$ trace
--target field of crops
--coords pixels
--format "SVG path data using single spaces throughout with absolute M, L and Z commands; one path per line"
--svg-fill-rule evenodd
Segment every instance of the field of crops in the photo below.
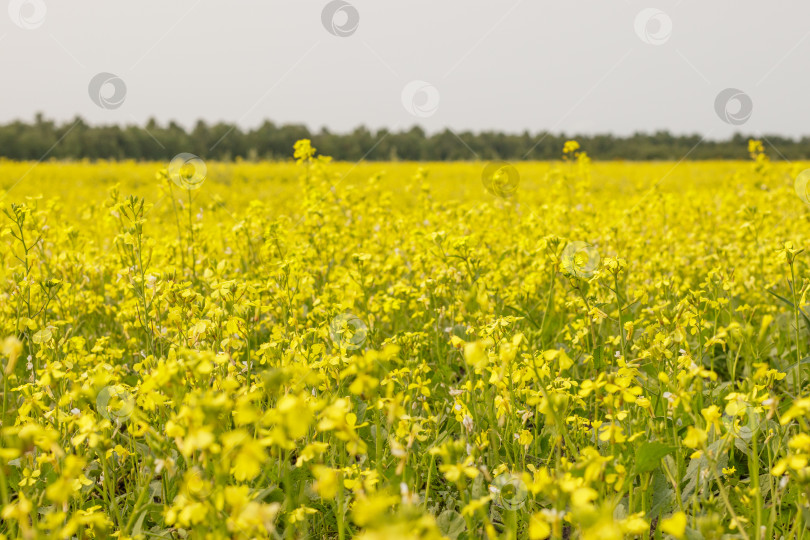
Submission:
M 755 141 L 749 162 L 593 163 L 573 141 L 550 163 L 332 163 L 302 141 L 285 163 L 192 163 L 178 170 L 165 163 L 0 163 L 1 350 L 0 531 L 4 538 L 452 538 L 551 538 L 810 539 L 810 298 L 809 214 L 800 174 L 808 164 L 771 162 Z

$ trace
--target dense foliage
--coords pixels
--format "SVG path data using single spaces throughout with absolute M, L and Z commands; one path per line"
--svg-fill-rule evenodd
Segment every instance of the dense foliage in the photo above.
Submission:
M 356 161 L 362 159 L 377 161 L 443 161 L 503 159 L 508 160 L 555 160 L 567 136 L 563 134 L 537 133 L 508 134 L 495 132 L 480 133 L 444 131 L 429 135 L 419 127 L 401 131 L 373 130 L 361 127 L 349 133 L 332 133 L 325 129 L 316 132 L 303 125 L 276 125 L 269 121 L 254 129 L 246 130 L 224 123 L 209 125 L 200 120 L 190 131 L 173 122 L 163 126 L 152 120 L 144 126 L 90 126 L 79 118 L 61 125 L 38 116 L 33 123 L 19 121 L 0 126 L 0 157 L 17 160 L 62 159 L 109 159 L 166 160 L 180 152 L 191 152 L 211 160 L 260 159 L 287 159 L 293 142 L 300 139 L 311 139 L 319 150 L 337 160 Z M 622 137 L 608 134 L 576 137 L 594 158 L 602 160 L 690 160 L 746 159 L 746 139 L 741 134 L 724 141 L 704 140 L 698 135 L 678 136 L 663 132 Z M 764 141 L 776 160 L 810 159 L 810 138 L 793 139 L 769 135 Z

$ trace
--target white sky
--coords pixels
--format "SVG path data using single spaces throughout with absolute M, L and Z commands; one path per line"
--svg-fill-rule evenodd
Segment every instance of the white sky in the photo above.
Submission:
M 430 132 L 442 129 L 585 133 L 628 133 L 663 129 L 720 138 L 738 131 L 753 134 L 810 135 L 809 64 L 810 53 L 810 3 L 806 0 L 689 0 L 673 1 L 599 0 L 558 1 L 524 0 L 350 0 L 361 17 L 357 31 L 347 38 L 330 35 L 320 20 L 326 0 L 37 0 L 47 7 L 40 25 L 33 29 L 18 28 L 9 13 L 0 12 L 0 122 L 32 118 L 37 111 L 61 121 L 80 115 L 91 123 L 143 123 L 149 116 L 190 126 L 198 119 L 233 122 L 253 128 L 265 119 L 342 132 L 361 125 L 402 129 L 419 124 Z M 713 109 L 716 95 L 730 86 L 749 94 L 754 106 L 750 120 L 739 128 L 722 122 Z M 106 110 L 96 105 L 87 94 L 90 81 L 99 71 L 117 74 L 127 85 L 126 97 L 120 108 Z M 428 81 L 441 97 L 432 115 L 421 119 L 408 113 L 400 96 L 410 80 Z M 672 21 L 661 45 L 645 44 L 633 28 L 638 13 L 647 8 L 658 8 Z M 23 14 L 36 27 L 36 10 L 23 6 Z M 10 13 L 29 0 L 12 0 Z M 664 27 L 648 26 L 653 40 Z

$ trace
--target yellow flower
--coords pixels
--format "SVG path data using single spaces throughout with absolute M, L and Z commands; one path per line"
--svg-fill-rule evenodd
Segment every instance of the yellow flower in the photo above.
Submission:
M 551 528 L 542 514 L 536 513 L 531 516 L 529 527 L 529 538 L 532 540 L 543 540 L 547 538 L 551 535 Z
M 810 413 L 810 398 L 803 398 L 795 401 L 788 410 L 780 418 L 780 422 L 782 425 L 786 425 L 792 420 L 798 417 L 807 417 Z
M 22 474 L 23 478 L 18 484 L 20 487 L 31 486 L 35 484 L 37 480 L 40 476 L 41 472 L 40 470 L 34 470 L 33 472 L 28 468 L 24 468 Z
M 311 141 L 308 139 L 301 139 L 294 144 L 294 157 L 297 163 L 307 162 L 312 160 L 313 156 L 315 155 L 316 149 L 311 145 Z
M 703 409 L 702 409 L 701 413 L 706 422 L 708 426 L 714 426 L 719 433 L 720 427 L 720 421 L 721 415 L 719 407 L 716 405 L 712 405 L 708 407 Z
M 627 516 L 622 522 L 622 529 L 627 533 L 633 535 L 640 535 L 650 531 L 650 525 L 643 517 L 644 513 L 642 512 L 641 512 Z
M 312 469 L 313 475 L 315 476 L 316 480 L 314 487 L 318 494 L 324 499 L 332 499 L 337 493 L 339 486 L 339 471 L 331 468 L 320 465 L 315 465 Z
M 227 456 L 232 456 L 230 472 L 237 480 L 241 481 L 250 480 L 256 477 L 261 471 L 262 466 L 267 458 L 263 448 L 256 440 L 251 437 L 244 430 L 237 430 L 226 434 L 223 438 L 223 448 Z
M 691 426 L 687 429 L 687 434 L 683 441 L 684 445 L 690 448 L 695 449 L 702 447 L 708 439 L 706 432 L 702 429 Z
M 295 509 L 289 513 L 288 518 L 289 523 L 294 524 L 298 522 L 302 522 L 306 520 L 306 515 L 316 514 L 317 510 L 313 508 L 307 507 L 302 505 Z
M 466 476 L 468 478 L 475 478 L 479 473 L 478 469 L 472 465 L 473 461 L 471 457 L 467 457 L 461 464 L 444 464 L 439 467 L 440 472 L 444 473 L 446 478 L 451 482 L 457 482 L 462 478 Z
M 397 497 L 387 495 L 378 494 L 368 497 L 360 497 L 354 504 L 352 508 L 352 515 L 356 523 L 361 526 L 365 526 L 384 518 L 388 512 L 397 502 Z
M 4 371 L 5 375 L 8 375 L 13 372 L 15 366 L 18 358 L 22 350 L 22 344 L 16 336 L 9 336 L 2 342 L 2 354 L 8 358 Z
M 672 535 L 679 540 L 683 538 L 685 534 L 687 521 L 686 514 L 683 512 L 677 512 L 671 516 L 662 520 L 660 524 L 662 532 Z
M 563 154 L 571 154 L 575 152 L 581 148 L 578 142 L 574 140 L 569 140 L 564 143 Z
M 598 494 L 596 491 L 588 487 L 579 487 L 571 494 L 571 504 L 575 507 L 582 507 L 589 506 L 591 502 L 597 498 Z
M 518 443 L 521 445 L 526 446 L 532 443 L 534 437 L 531 431 L 523 429 L 519 432 L 518 437 Z

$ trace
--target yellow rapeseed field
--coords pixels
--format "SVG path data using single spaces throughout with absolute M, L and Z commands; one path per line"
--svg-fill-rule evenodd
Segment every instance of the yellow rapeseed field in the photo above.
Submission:
M 547 538 L 810 539 L 810 298 L 809 214 L 800 174 L 808 164 L 771 162 L 755 140 L 749 162 L 593 163 L 573 140 L 552 163 L 332 163 L 301 140 L 286 163 L 21 163 L 0 161 L 1 344 L 0 535 L 4 538 L 452 538 Z

